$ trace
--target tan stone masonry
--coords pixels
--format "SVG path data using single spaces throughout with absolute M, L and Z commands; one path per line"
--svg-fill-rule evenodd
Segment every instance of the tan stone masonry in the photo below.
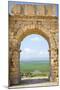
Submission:
M 20 49 L 21 41 L 27 36 L 31 34 L 35 34 L 42 35 L 47 41 L 49 45 L 49 49 L 50 63 L 50 73 L 49 80 L 51 81 L 55 81 L 57 80 L 58 72 L 58 38 L 56 34 L 58 34 L 58 18 L 55 16 L 45 16 L 37 15 L 39 16 L 35 15 L 32 16 L 28 15 L 24 16 L 26 15 L 12 15 L 14 16 L 9 15 L 9 85 L 21 84 L 20 83 L 21 79 L 20 74 L 20 60 L 19 62 L 20 56 Z

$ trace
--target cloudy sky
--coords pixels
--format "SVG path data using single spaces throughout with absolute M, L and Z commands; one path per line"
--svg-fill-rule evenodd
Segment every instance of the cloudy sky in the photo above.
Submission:
M 36 34 L 31 34 L 33 35 L 30 35 L 23 39 L 23 41 L 21 43 L 21 47 L 19 48 L 23 51 L 20 53 L 20 60 L 49 60 L 49 54 L 48 49 L 49 51 L 49 46 L 47 40 L 44 40 L 46 39 L 41 36 Z

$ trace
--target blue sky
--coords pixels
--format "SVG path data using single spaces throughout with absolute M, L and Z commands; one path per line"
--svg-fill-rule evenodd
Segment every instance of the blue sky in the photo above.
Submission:
M 35 34 L 32 34 L 23 39 L 23 41 L 21 43 L 21 47 L 19 48 L 23 51 L 20 53 L 20 60 L 24 60 L 22 61 L 29 60 L 49 60 L 49 54 L 48 49 L 49 51 L 49 46 L 47 40 L 43 37 L 39 35 Z

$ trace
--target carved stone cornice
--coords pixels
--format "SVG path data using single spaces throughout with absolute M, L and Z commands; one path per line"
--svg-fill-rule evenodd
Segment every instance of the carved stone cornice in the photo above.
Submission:
M 28 16 L 30 15 L 9 15 L 9 19 L 11 16 L 11 18 L 18 19 L 18 18 L 23 19 L 34 19 L 32 18 L 37 19 L 56 19 L 57 21 L 58 17 L 56 16 L 46 16 L 34 15 L 30 16 L 32 15 Z

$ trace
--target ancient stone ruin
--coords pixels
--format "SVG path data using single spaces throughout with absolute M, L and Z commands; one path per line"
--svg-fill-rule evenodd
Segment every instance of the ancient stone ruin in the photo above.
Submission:
M 55 82 L 53 81 L 57 81 L 58 75 L 58 17 L 56 15 L 56 5 L 54 4 L 50 4 L 46 5 L 42 4 L 38 5 L 32 4 L 27 5 L 29 4 L 18 4 L 14 5 L 11 11 L 11 15 L 9 15 L 9 86 L 13 85 L 20 84 L 21 79 L 20 74 L 20 52 L 21 52 L 20 48 L 21 42 L 27 35 L 34 34 L 42 35 L 47 41 L 49 45 L 49 50 L 50 66 L 50 73 L 49 80 Z

